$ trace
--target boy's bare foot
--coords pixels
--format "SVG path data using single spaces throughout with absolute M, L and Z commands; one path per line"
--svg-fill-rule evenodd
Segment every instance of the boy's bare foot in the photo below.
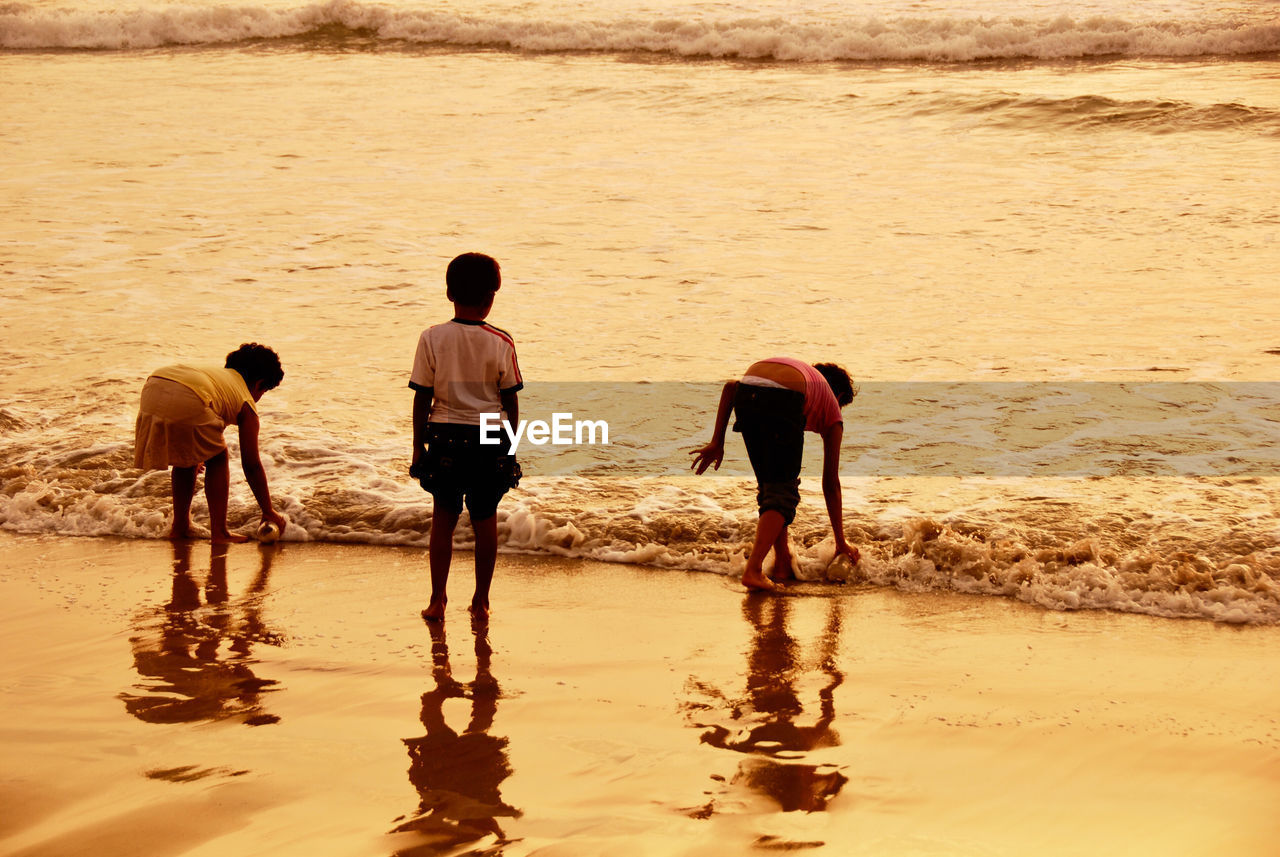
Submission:
M 427 608 L 423 610 L 421 614 L 424 620 L 431 622 L 439 622 L 443 620 L 445 615 L 445 608 L 447 603 L 447 599 L 440 599 L 438 600 L 432 600 Z
M 793 556 L 788 545 L 781 551 L 775 550 L 774 562 L 768 576 L 772 580 L 777 582 L 798 580 L 795 570 L 795 565 Z
M 741 583 L 750 590 L 766 591 L 775 592 L 781 590 L 782 586 L 767 577 L 758 569 L 749 569 L 744 572 Z
M 210 537 L 211 542 L 217 544 L 244 543 L 249 541 L 249 537 L 228 531 L 224 531 L 219 533 L 212 533 Z
M 172 526 L 167 538 L 171 540 L 178 541 L 190 540 L 192 537 L 189 524 L 180 526 L 176 524 Z
M 776 567 L 770 571 L 769 579 L 775 582 L 780 583 L 786 581 L 793 581 L 798 579 L 794 572 L 794 569 L 789 565 L 786 566 Z
M 481 602 L 473 601 L 469 607 L 469 611 L 473 620 L 478 621 L 486 621 L 490 615 L 490 608 L 488 602 Z

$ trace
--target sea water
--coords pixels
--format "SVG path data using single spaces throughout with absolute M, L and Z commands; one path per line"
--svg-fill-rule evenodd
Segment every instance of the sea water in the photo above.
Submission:
M 0 4 L 0 523 L 9 531 L 158 538 L 168 529 L 168 475 L 132 469 L 132 430 L 139 389 L 150 370 L 171 362 L 217 363 L 241 342 L 262 341 L 281 353 L 286 381 L 262 400 L 264 460 L 291 539 L 425 545 L 431 501 L 407 475 L 411 436 L 408 374 L 418 332 L 450 317 L 442 271 L 455 254 L 476 249 L 499 258 L 505 279 L 490 320 L 515 336 L 526 381 L 521 417 L 608 420 L 609 443 L 522 448 L 523 480 L 498 511 L 502 548 L 735 575 L 755 529 L 754 483 L 735 434 L 720 472 L 691 476 L 687 452 L 708 440 L 721 385 L 757 359 L 779 354 L 846 365 L 862 390 L 846 411 L 842 474 L 846 528 L 864 555 L 849 584 L 989 593 L 1060 609 L 1103 608 L 1235 622 L 1280 622 L 1280 335 L 1275 328 L 1280 247 L 1280 27 L 1274 2 L 927 0 L 537 3 L 22 0 Z M 820 579 L 834 550 L 817 479 L 821 445 L 811 435 L 794 538 L 802 578 Z M 233 465 L 233 524 L 251 525 L 253 500 Z

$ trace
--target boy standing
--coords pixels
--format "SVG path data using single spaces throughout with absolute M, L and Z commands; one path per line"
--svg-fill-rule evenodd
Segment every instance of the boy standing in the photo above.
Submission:
M 799 483 L 805 430 L 819 434 L 823 441 L 822 488 L 838 554 L 845 554 L 856 564 L 860 555 L 844 536 L 839 460 L 843 429 L 841 409 L 852 401 L 857 392 L 844 368 L 826 363 L 811 365 L 791 358 L 779 357 L 755 362 L 739 381 L 728 381 L 723 389 L 711 442 L 689 453 L 695 457 L 692 466 L 700 476 L 710 465 L 718 469 L 724 454 L 724 441 L 730 413 L 736 411 L 735 431 L 741 431 L 757 481 L 759 517 L 754 543 L 741 581 L 748 589 L 778 590 L 774 581 L 792 577 L 792 559 L 788 541 L 788 527 L 794 519 L 799 500 Z M 771 548 L 776 555 L 771 579 L 763 574 L 763 563 Z
M 420 335 L 409 386 L 415 390 L 413 409 L 413 449 L 410 472 L 434 498 L 429 544 L 432 596 L 422 615 L 428 621 L 442 621 L 447 601 L 446 589 L 452 556 L 452 537 L 465 503 L 475 535 L 475 589 L 470 610 L 474 618 L 483 619 L 489 615 L 489 593 L 497 552 L 497 505 L 502 496 L 519 482 L 519 468 L 505 440 L 497 444 L 480 444 L 481 415 L 494 414 L 514 425 L 518 422 L 518 392 L 523 386 L 512 336 L 485 322 L 501 284 L 500 266 L 492 257 L 470 252 L 454 258 L 446 272 L 447 298 L 454 303 L 455 315 L 451 321 L 428 328 Z

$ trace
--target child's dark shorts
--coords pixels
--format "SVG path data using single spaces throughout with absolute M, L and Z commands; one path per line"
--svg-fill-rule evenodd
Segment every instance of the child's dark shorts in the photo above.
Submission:
M 514 455 L 509 454 L 509 440 L 504 434 L 498 444 L 480 444 L 480 426 L 463 424 L 431 423 L 428 429 L 428 449 L 417 465 L 410 470 L 411 476 L 417 478 L 423 489 L 431 493 L 435 504 L 459 515 L 465 505 L 473 521 L 485 520 L 496 514 L 498 502 L 506 492 L 517 485 L 521 477 L 521 469 Z
M 740 384 L 735 394 L 734 407 L 736 418 L 733 429 L 742 434 L 758 486 L 757 501 L 760 513 L 771 510 L 781 513 L 788 525 L 794 520 L 799 500 L 799 476 L 802 464 L 805 423 L 804 408 L 805 395 L 793 390 Z

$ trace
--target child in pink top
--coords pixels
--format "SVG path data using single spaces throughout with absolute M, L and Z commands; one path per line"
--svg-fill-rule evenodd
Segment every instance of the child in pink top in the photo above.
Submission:
M 693 452 L 693 469 L 700 475 L 709 467 L 718 469 L 723 459 L 725 438 L 730 412 L 737 414 L 734 430 L 742 433 L 758 486 L 757 502 L 760 514 L 755 539 L 742 580 L 747 588 L 773 591 L 779 588 L 775 582 L 792 577 L 792 558 L 788 541 L 788 526 L 793 522 L 799 500 L 799 482 L 805 430 L 817 433 L 823 439 L 823 466 L 822 487 L 837 549 L 856 563 L 860 554 L 844 537 L 839 459 L 843 430 L 841 408 L 851 402 L 857 392 L 845 370 L 833 364 L 810 364 L 782 356 L 753 363 L 741 379 L 724 384 L 711 442 Z M 771 576 L 763 574 L 763 563 L 771 549 L 776 556 Z

